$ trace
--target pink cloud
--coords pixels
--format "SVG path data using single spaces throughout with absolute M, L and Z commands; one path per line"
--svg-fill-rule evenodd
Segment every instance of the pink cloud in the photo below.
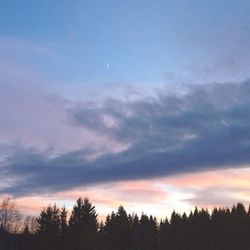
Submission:
M 249 181 L 250 175 L 250 168 L 243 168 L 241 169 L 235 169 L 204 172 L 181 175 L 177 175 L 166 178 L 157 178 L 148 180 L 130 181 L 126 181 L 103 184 L 88 186 L 72 190 L 56 193 L 49 195 L 25 197 L 16 199 L 16 203 L 22 212 L 38 215 L 41 210 L 49 204 L 57 203 L 60 206 L 66 205 L 67 209 L 71 210 L 76 200 L 80 197 L 88 197 L 96 207 L 100 219 L 104 219 L 106 215 L 112 211 L 116 211 L 119 205 L 123 205 L 128 212 L 135 212 L 139 214 L 142 212 L 155 215 L 159 218 L 163 218 L 170 215 L 173 210 L 181 212 L 188 212 L 196 206 L 211 209 L 216 206 L 231 206 L 237 202 L 243 202 L 246 206 L 250 192 L 250 185 Z
M 250 189 L 250 184 L 249 180 L 250 176 L 250 172 L 249 168 L 242 168 L 238 169 L 234 169 L 211 171 L 186 174 L 177 175 L 163 179 L 169 184 L 178 187 L 201 188 L 205 188 L 214 186 L 235 187 L 249 187 Z

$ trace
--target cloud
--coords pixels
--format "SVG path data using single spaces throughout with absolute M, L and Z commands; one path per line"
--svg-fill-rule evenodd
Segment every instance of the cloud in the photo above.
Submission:
M 115 144 L 104 136 L 97 135 L 88 129 L 81 127 L 77 128 L 72 125 L 66 110 L 72 105 L 72 101 L 58 94 L 50 87 L 48 83 L 42 83 L 39 76 L 28 70 L 26 71 L 14 65 L 6 63 L 4 67 L 0 67 L 0 118 L 0 151 L 0 162 L 4 156 L 20 149 L 32 147 L 42 151 L 47 149 L 47 153 L 54 154 L 76 150 L 86 147 L 91 148 L 93 155 L 112 150 L 118 150 L 113 147 L 118 147 L 122 145 Z
M 205 207 L 211 209 L 215 207 L 230 207 L 234 204 L 241 202 L 247 205 L 249 204 L 249 198 L 248 200 L 250 190 L 248 189 L 242 188 L 224 187 L 219 185 L 217 186 L 211 187 L 207 189 L 205 188 L 201 190 L 195 192 L 195 194 L 193 198 L 184 199 L 186 203 L 187 202 L 199 207 Z
M 35 148 L 25 147 L 7 157 L 5 162 L 0 169 L 0 173 L 3 178 L 16 177 L 16 181 L 1 189 L 1 193 L 10 193 L 17 196 L 45 192 L 59 191 L 86 185 L 125 180 L 134 180 L 173 175 L 179 173 L 184 173 L 232 167 L 236 168 L 250 163 L 250 134 L 249 130 L 250 122 L 250 81 L 240 83 L 211 84 L 202 86 L 192 86 L 188 92 L 180 95 L 164 93 L 160 93 L 157 97 L 150 97 L 128 102 L 111 99 L 90 106 L 83 103 L 78 103 L 67 111 L 73 127 L 87 129 L 100 136 L 104 135 L 111 140 L 123 145 L 128 145 L 121 151 L 105 153 L 93 158 L 87 157 L 90 151 L 86 146 L 77 150 L 52 156 L 45 151 L 39 151 Z
M 170 187 L 174 187 L 179 192 L 185 194 L 191 194 L 188 196 L 183 198 L 182 201 L 189 204 L 192 207 L 196 206 L 201 207 L 205 207 L 211 209 L 217 206 L 225 206 L 230 207 L 238 202 L 241 202 L 248 206 L 249 200 L 250 185 L 249 180 L 250 174 L 250 170 L 249 166 L 242 168 L 231 168 L 220 170 L 211 169 L 210 171 L 193 173 L 188 174 L 188 173 L 171 176 L 162 179 L 158 181 L 162 183 L 167 183 Z

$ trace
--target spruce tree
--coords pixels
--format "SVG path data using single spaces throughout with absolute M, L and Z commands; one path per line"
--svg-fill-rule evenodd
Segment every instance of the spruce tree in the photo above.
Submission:
M 80 198 L 76 201 L 76 205 L 73 208 L 73 209 L 69 222 L 69 229 L 71 233 L 71 239 L 72 249 L 83 250 L 91 250 L 96 248 L 96 243 L 98 227 L 97 214 L 95 210 L 95 207 L 91 204 L 87 198 L 84 199 Z

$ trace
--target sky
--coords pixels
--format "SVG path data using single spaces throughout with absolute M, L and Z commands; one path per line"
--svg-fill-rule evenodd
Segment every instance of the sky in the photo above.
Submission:
M 95 205 L 100 216 L 107 214 L 122 204 L 129 212 L 152 213 L 160 218 L 169 215 L 172 210 L 188 212 L 196 206 L 200 207 L 231 206 L 238 201 L 248 205 L 250 192 L 250 114 L 249 110 L 250 100 L 250 2 L 246 0 L 213 0 L 205 2 L 194 0 L 167 0 L 87 1 L 83 0 L 41 1 L 1 0 L 0 21 L 0 198 L 11 196 L 24 213 L 37 215 L 42 208 L 53 202 L 70 209 L 78 197 L 88 197 Z

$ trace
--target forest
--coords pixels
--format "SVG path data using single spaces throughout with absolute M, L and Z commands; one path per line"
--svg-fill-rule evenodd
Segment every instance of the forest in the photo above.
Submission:
M 173 211 L 170 217 L 159 221 L 151 215 L 143 214 L 139 216 L 135 213 L 131 214 L 127 213 L 123 206 L 120 206 L 117 211 L 107 215 L 106 220 L 99 222 L 97 213 L 94 205 L 86 198 L 79 198 L 76 202 L 71 212 L 67 211 L 64 206 L 62 209 L 55 204 L 43 209 L 37 218 L 29 217 L 23 219 L 14 202 L 10 198 L 3 200 L 0 206 L 0 250 L 250 250 L 250 208 L 247 210 L 241 202 L 231 208 L 215 208 L 210 212 L 206 209 L 200 209 L 196 208 L 188 214 L 185 213 L 181 214 Z

